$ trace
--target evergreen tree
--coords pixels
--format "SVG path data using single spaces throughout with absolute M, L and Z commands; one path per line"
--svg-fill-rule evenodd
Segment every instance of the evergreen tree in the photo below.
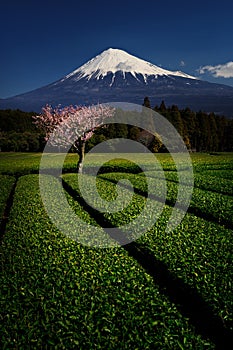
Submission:
M 134 126 L 133 126 L 129 128 L 129 137 L 131 140 L 135 140 L 135 141 L 139 139 L 140 129 L 138 127 Z
M 215 115 L 214 113 L 210 113 L 208 117 L 209 119 L 210 138 L 210 143 L 208 149 L 210 151 L 218 151 L 219 147 L 219 140 L 217 130 L 216 120 Z
M 182 137 L 184 137 L 184 125 L 181 116 L 180 112 L 177 106 L 173 105 L 171 109 L 171 122 L 176 129 L 177 131 L 181 136 Z
M 196 113 L 190 110 L 190 108 L 186 108 L 183 110 L 181 110 L 181 117 L 183 121 L 184 127 L 184 131 L 185 137 L 187 137 L 189 141 L 189 145 L 190 149 L 194 149 L 195 150 L 197 146 L 196 144 L 197 142 L 197 126 Z
M 210 143 L 211 135 L 210 130 L 209 119 L 207 114 L 201 111 L 197 113 L 198 126 L 197 129 L 197 151 L 208 151 L 210 146 L 211 141 Z
M 167 109 L 164 101 L 163 99 L 160 105 L 159 109 L 162 113 L 166 111 Z
M 149 108 L 151 108 L 151 106 L 149 98 L 146 96 L 144 99 L 143 106 Z

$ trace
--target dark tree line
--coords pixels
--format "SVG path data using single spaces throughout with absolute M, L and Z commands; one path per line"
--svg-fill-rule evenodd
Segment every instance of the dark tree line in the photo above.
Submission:
M 145 97 L 143 105 L 149 109 L 152 109 L 165 117 L 168 121 L 172 123 L 182 137 L 187 147 L 190 151 L 205 152 L 212 152 L 233 151 L 233 119 L 229 119 L 223 116 L 215 115 L 214 113 L 196 112 L 192 111 L 188 108 L 180 109 L 176 106 L 166 107 L 164 101 L 158 106 L 152 108 L 148 97 Z M 35 127 L 32 116 L 37 113 L 31 112 L 25 112 L 18 110 L 7 110 L 0 110 L 0 151 L 42 151 L 45 145 L 44 134 Z M 127 138 L 138 141 L 145 145 L 153 152 L 166 152 L 165 148 L 159 140 L 159 139 L 145 131 L 133 125 L 120 124 L 111 124 L 106 128 L 102 128 L 96 131 L 92 138 L 87 142 L 86 149 L 87 151 L 100 142 L 110 139 L 117 138 Z M 119 117 L 124 119 L 124 113 L 135 115 L 135 112 L 129 112 L 118 111 Z M 122 151 L 124 151 L 124 144 L 122 141 Z M 150 123 L 149 116 L 148 123 Z M 114 142 L 112 148 L 114 149 Z
M 175 127 L 182 137 L 188 149 L 199 152 L 205 152 L 215 151 L 219 152 L 226 151 L 233 151 L 233 119 L 229 119 L 223 116 L 220 116 L 213 113 L 206 113 L 201 111 L 197 112 L 191 111 L 190 108 L 180 109 L 176 106 L 166 107 L 163 100 L 160 106 L 155 106 L 153 109 L 168 119 Z
M 146 97 L 144 100 L 143 106 L 153 110 L 164 116 L 176 129 L 183 139 L 188 149 L 193 152 L 222 152 L 233 151 L 233 119 L 228 119 L 223 116 L 219 116 L 212 113 L 206 113 L 201 111 L 197 112 L 191 111 L 190 108 L 180 109 L 176 106 L 166 107 L 166 106 L 163 100 L 160 106 L 156 106 L 152 109 L 149 99 Z M 108 139 L 117 138 L 127 138 L 141 142 L 153 152 L 166 152 L 166 149 L 159 139 L 145 131 L 135 126 L 122 124 L 111 124 L 107 129 L 101 129 L 96 132 L 87 144 L 87 149 L 89 149 L 98 143 Z M 125 111 L 119 110 L 119 120 L 124 119 L 124 115 L 125 113 L 128 117 L 131 112 L 134 119 L 137 114 L 136 112 Z M 150 112 L 148 115 L 148 124 L 152 122 L 156 122 L 156 118 L 151 121 Z M 142 117 L 138 112 L 138 118 Z M 122 147 L 124 147 L 124 143 L 122 141 Z M 143 117 L 145 120 L 145 115 Z
M 34 152 L 35 151 L 41 151 L 44 146 L 44 135 L 37 129 L 33 123 L 32 116 L 36 114 L 32 112 L 24 112 L 20 110 L 12 110 L 9 109 L 5 110 L 0 110 L 0 151 L 12 151 L 16 152 L 19 151 L 23 152 L 28 151 Z

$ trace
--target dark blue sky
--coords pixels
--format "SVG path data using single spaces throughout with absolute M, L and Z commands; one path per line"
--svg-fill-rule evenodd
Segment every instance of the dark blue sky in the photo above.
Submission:
M 189 74 L 194 75 L 206 80 L 233 85 L 233 0 L 212 1 L 198 0 L 192 2 L 180 0 L 147 0 L 136 1 L 122 0 L 109 1 L 103 0 L 90 1 L 70 0 L 42 0 L 38 1 L 22 0 L 7 0 L 0 3 L 0 23 L 1 43 L 0 66 L 0 99 L 35 89 L 53 82 L 61 78 L 104 50 L 110 47 L 123 49 L 134 55 L 170 70 L 181 70 Z M 204 66 L 202 75 L 197 70 Z

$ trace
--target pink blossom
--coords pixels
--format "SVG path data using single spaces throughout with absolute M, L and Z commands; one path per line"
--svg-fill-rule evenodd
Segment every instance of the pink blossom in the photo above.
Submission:
M 63 108 L 59 107 L 59 106 L 53 109 L 50 105 L 47 105 L 42 108 L 42 113 L 33 117 L 35 125 L 45 132 L 45 140 L 47 141 L 52 133 L 56 131 L 57 138 L 53 138 L 53 146 L 66 146 L 70 144 L 70 141 L 76 139 L 74 147 L 79 147 L 79 142 L 86 141 L 93 135 L 95 129 L 107 122 L 107 118 L 111 117 L 114 113 L 114 109 L 110 107 L 102 105 L 90 106 L 67 106 Z
M 63 108 L 58 106 L 54 110 L 49 104 L 42 108 L 42 113 L 33 117 L 36 126 L 45 132 L 45 141 L 50 143 L 53 146 L 65 147 L 73 145 L 79 155 L 78 168 L 78 172 L 82 172 L 82 167 L 86 141 L 91 138 L 96 128 L 107 124 L 107 119 L 113 116 L 115 109 L 104 105 L 100 105 L 85 107 L 87 106 L 67 106 Z

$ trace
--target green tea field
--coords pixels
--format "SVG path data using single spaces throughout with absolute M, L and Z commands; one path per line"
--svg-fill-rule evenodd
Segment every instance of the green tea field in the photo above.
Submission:
M 0 349 L 25 349 L 129 350 L 192 350 L 233 349 L 233 266 L 232 262 L 233 252 L 233 153 L 204 154 L 196 153 L 191 154 L 194 176 L 194 186 L 189 207 L 183 219 L 173 231 L 165 230 L 176 201 L 179 182 L 175 166 L 169 154 L 156 154 L 166 179 L 166 199 L 161 214 L 151 228 L 135 240 L 125 245 L 116 244 L 111 247 L 99 248 L 84 245 L 72 239 L 72 221 L 68 216 L 61 219 L 67 222 L 68 236 L 59 230 L 50 219 L 42 201 L 39 184 L 40 153 L 1 153 L 0 154 L 0 226 L 1 230 L 0 259 Z M 101 197 L 109 203 L 117 197 L 116 187 L 120 179 L 127 195 L 129 181 L 133 185 L 134 190 L 130 203 L 120 211 L 96 210 L 85 201 L 80 190 L 76 170 L 77 157 L 73 154 L 68 155 L 63 166 L 63 174 L 58 179 L 52 172 L 59 165 L 60 154 L 50 154 L 51 162 L 41 175 L 45 180 L 47 192 L 51 199 L 50 203 L 56 212 L 56 203 L 54 196 L 57 186 L 63 186 L 69 206 L 82 221 L 86 223 L 87 231 L 80 227 L 80 237 L 89 235 L 93 238 L 93 228 L 120 227 L 133 221 L 142 211 L 148 196 L 148 188 L 144 172 L 135 164 L 122 158 L 113 160 L 104 164 L 96 179 L 90 174 L 82 174 L 87 193 L 95 181 Z M 134 157 L 147 166 L 147 176 L 152 179 L 156 176 L 157 186 L 150 195 L 151 200 L 159 203 L 162 197 L 159 174 L 155 174 L 144 156 L 139 154 Z M 189 184 L 185 182 L 186 168 L 184 163 L 183 172 L 183 191 L 188 190 Z M 101 156 L 94 155 L 90 167 L 96 166 Z M 150 217 L 155 213 L 148 211 L 145 216 Z M 106 234 L 105 240 L 115 241 Z

